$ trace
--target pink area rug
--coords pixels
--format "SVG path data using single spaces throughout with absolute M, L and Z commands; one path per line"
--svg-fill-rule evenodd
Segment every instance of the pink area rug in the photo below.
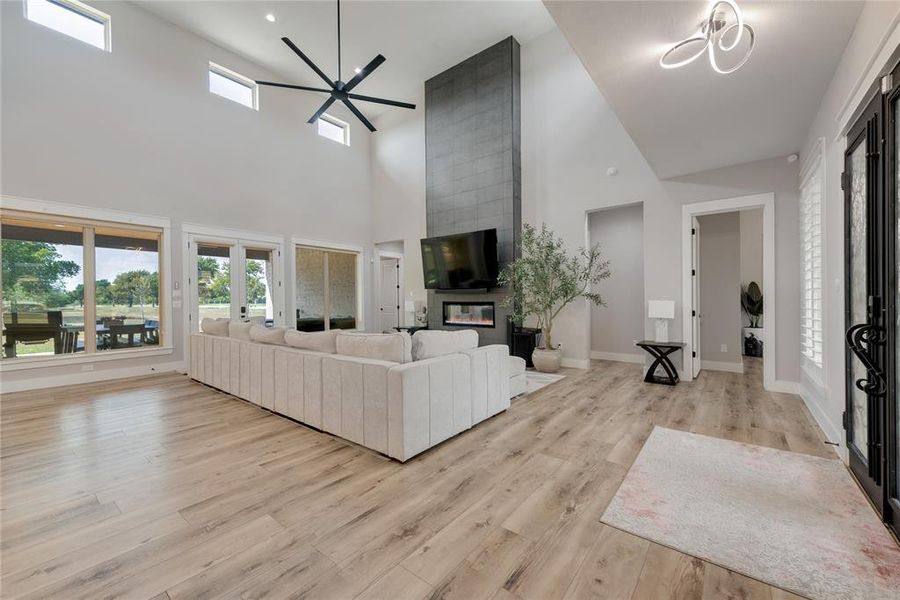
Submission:
M 657 427 L 651 434 L 602 518 L 604 523 L 781 588 L 815 599 L 900 599 L 900 550 L 841 462 Z

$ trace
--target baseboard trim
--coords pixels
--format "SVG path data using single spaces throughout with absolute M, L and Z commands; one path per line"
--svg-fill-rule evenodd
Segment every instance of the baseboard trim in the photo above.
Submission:
M 847 456 L 845 444 L 843 443 L 844 437 L 841 430 L 828 417 L 822 409 L 813 392 L 805 386 L 798 383 L 798 394 L 822 431 L 828 442 L 834 444 L 839 455 L 847 462 Z
M 165 363 L 96 371 L 91 371 L 44 377 L 37 377 L 10 382 L 5 380 L 2 385 L 2 394 L 10 393 L 90 383 L 141 376 L 155 373 L 174 372 L 186 372 L 184 361 L 174 361 Z
M 701 369 L 729 372 L 738 373 L 743 373 L 744 371 L 742 363 L 732 363 L 715 361 L 701 360 Z
M 779 393 L 792 394 L 802 396 L 801 391 L 801 384 L 797 382 L 782 380 L 776 380 L 767 390 L 767 391 Z
M 630 363 L 643 364 L 645 361 L 645 356 L 640 354 L 620 353 L 601 351 L 591 351 L 590 358 L 594 360 L 604 360 Z
M 584 369 L 589 369 L 590 365 L 590 359 L 581 359 L 567 358 L 563 357 L 561 360 L 561 367 Z

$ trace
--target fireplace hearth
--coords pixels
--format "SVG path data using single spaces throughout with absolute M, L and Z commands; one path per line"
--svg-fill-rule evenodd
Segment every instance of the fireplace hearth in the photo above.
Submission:
M 494 328 L 496 324 L 494 302 L 474 301 L 443 301 L 443 326 L 477 327 Z

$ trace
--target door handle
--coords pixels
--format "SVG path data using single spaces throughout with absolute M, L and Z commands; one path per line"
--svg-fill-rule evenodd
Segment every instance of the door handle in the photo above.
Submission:
M 869 395 L 880 397 L 884 396 L 887 388 L 884 373 L 871 358 L 870 354 L 873 347 L 885 344 L 886 336 L 884 328 L 867 323 L 852 325 L 846 332 L 846 340 L 849 348 L 866 369 L 867 373 L 866 378 L 861 378 L 855 381 L 854 385 L 861 391 Z

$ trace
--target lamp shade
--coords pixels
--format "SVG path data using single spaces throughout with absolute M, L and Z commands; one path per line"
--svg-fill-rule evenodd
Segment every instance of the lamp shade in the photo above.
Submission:
M 674 319 L 675 307 L 675 302 L 668 300 L 650 300 L 648 308 L 648 318 L 667 319 Z

